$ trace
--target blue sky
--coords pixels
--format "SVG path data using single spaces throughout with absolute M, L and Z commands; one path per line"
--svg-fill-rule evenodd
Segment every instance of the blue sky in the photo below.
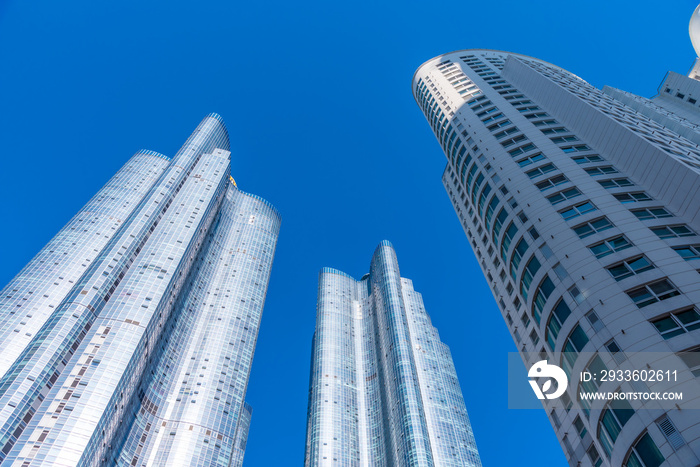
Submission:
M 314 327 L 318 269 L 329 265 L 359 278 L 368 270 L 371 254 L 382 238 L 393 241 L 403 275 L 412 279 L 443 339 L 451 348 L 483 462 L 486 466 L 565 465 L 565 459 L 543 410 L 507 410 L 506 354 L 516 349 L 439 180 L 446 160 L 411 95 L 411 76 L 422 62 L 442 53 L 463 48 L 492 48 L 526 54 L 555 63 L 601 88 L 605 84 L 651 97 L 668 69 L 686 74 L 695 57 L 686 28 L 695 3 L 685 0 L 662 3 L 631 1 L 446 2 L 292 2 L 166 1 L 73 2 L 0 0 L 0 125 L 3 141 L 0 198 L 4 222 L 0 234 L 0 284 L 5 285 L 138 148 L 152 149 L 172 156 L 201 119 L 212 110 L 223 115 L 232 140 L 232 173 L 240 188 L 266 198 L 282 212 L 283 222 L 248 392 L 254 411 L 245 466 L 297 466 L 303 463 L 311 338 Z

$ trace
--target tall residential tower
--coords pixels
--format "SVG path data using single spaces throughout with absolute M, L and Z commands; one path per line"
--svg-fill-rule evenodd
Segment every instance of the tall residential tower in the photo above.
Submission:
M 687 398 L 674 404 L 632 400 L 596 407 L 577 397 L 580 391 L 657 391 L 661 383 L 598 381 L 570 385 L 563 397 L 543 402 L 571 466 L 694 466 L 700 463 L 700 417 L 696 408 L 700 390 L 700 314 L 697 307 L 700 302 L 700 131 L 700 81 L 670 73 L 656 100 L 644 99 L 609 88 L 600 90 L 555 65 L 527 56 L 490 50 L 462 50 L 437 57 L 421 65 L 413 77 L 413 93 L 448 158 L 442 179 L 457 214 L 527 368 L 542 359 L 561 366 L 570 376 L 589 371 L 634 369 L 630 355 L 657 351 L 646 363 L 649 369 L 680 368 L 678 380 L 665 389 L 683 391 Z
M 173 159 L 151 151 L 139 151 L 117 173 L 2 291 L 0 302 L 0 460 L 13 465 L 240 465 L 251 410 L 243 402 L 280 224 L 278 212 L 262 198 L 239 191 L 229 174 L 230 158 L 228 135 L 221 117 L 213 113 L 204 119 Z
M 413 289 L 412 282 L 400 276 L 396 255 L 390 243 L 384 240 L 377 248 L 372 259 L 369 273 L 357 280 L 335 269 L 324 268 L 319 276 L 316 329 L 313 339 L 305 466 L 364 466 L 368 467 L 449 466 L 481 467 L 481 463 L 449 348 L 442 343 L 425 310 L 421 295 Z

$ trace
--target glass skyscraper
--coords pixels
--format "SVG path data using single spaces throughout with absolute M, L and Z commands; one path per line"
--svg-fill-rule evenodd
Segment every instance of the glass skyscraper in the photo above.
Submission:
M 481 466 L 479 456 L 449 348 L 442 343 L 425 310 L 421 295 L 414 290 L 411 280 L 401 277 L 395 252 L 391 244 L 384 240 L 377 248 L 371 261 L 370 272 L 358 281 L 343 272 L 329 268 L 322 269 L 319 276 L 316 328 L 313 340 L 305 466 L 370 466 L 374 467 L 431 466 Z
M 0 302 L 0 461 L 16 465 L 241 465 L 251 412 L 244 398 L 280 224 L 277 210 L 261 198 L 239 191 L 230 175 L 229 137 L 220 115 L 207 116 L 172 159 L 152 151 L 139 151 L 18 274 L 3 290 Z
M 698 272 L 700 265 L 700 80 L 669 72 L 655 99 L 647 99 L 610 88 L 598 89 L 573 74 L 547 62 L 519 54 L 479 49 L 455 51 L 432 59 L 420 66 L 413 78 L 413 93 L 448 159 L 442 182 L 527 368 L 544 359 L 563 368 L 569 376 L 613 370 L 679 368 L 675 382 L 593 381 L 570 384 L 563 397 L 542 401 L 570 466 L 694 466 L 700 464 L 700 418 L 693 408 L 700 393 L 700 293 Z M 664 406 L 653 400 L 632 400 L 595 407 L 576 396 L 583 391 L 608 393 L 660 391 L 683 391 L 683 400 Z M 644 359 L 642 352 L 655 352 L 666 356 Z

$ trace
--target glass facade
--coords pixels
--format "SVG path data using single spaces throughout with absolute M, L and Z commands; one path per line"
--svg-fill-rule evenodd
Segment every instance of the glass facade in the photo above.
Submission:
M 325 268 L 320 272 L 316 328 L 313 340 L 305 464 L 309 466 L 482 466 L 448 346 L 442 343 L 425 310 L 421 295 L 415 291 L 410 280 L 401 277 L 395 252 L 390 243 L 385 241 L 378 246 L 371 261 L 370 272 L 359 281 L 335 269 Z
M 208 115 L 172 159 L 151 151 L 139 151 L 4 289 L 0 300 L 3 352 L 0 358 L 0 461 L 24 464 L 93 465 L 103 463 L 127 465 L 236 465 L 243 457 L 233 446 L 244 446 L 251 411 L 244 408 L 245 392 L 280 224 L 278 212 L 266 201 L 238 190 L 229 174 L 230 158 L 228 134 L 220 115 Z

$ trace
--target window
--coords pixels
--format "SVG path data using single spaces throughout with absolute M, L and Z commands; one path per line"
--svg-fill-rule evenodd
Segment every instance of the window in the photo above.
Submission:
M 528 231 L 533 240 L 537 240 L 540 236 L 538 232 L 535 227 L 533 227 L 528 230 Z
M 564 133 L 569 132 L 569 130 L 563 127 L 558 127 L 556 128 L 551 128 L 542 130 L 542 133 L 546 135 L 551 134 L 560 133 Z
M 562 298 L 559 301 L 553 309 L 552 313 L 547 323 L 546 334 L 546 339 L 551 349 L 555 350 L 555 341 L 563 324 L 572 312 Z
M 625 203 L 637 202 L 646 201 L 650 201 L 653 199 L 643 192 L 636 192 L 634 193 L 619 193 L 613 195 L 617 200 L 624 204 Z
M 673 216 L 669 212 L 662 208 L 649 208 L 645 209 L 639 209 L 631 211 L 636 217 L 642 220 L 654 219 L 671 217 Z
M 597 258 L 601 258 L 611 254 L 631 247 L 632 245 L 624 236 L 620 235 L 588 247 Z
M 565 220 L 569 220 L 574 218 L 596 210 L 595 206 L 589 201 L 585 202 L 577 205 L 560 212 L 560 213 Z
M 529 143 L 522 146 L 509 151 L 509 154 L 513 157 L 517 156 L 526 152 L 536 149 L 536 148 L 535 144 Z
M 503 207 L 499 212 L 494 223 L 493 232 L 493 241 L 497 244 L 496 240 L 499 234 L 504 221 L 508 217 L 508 213 Z
M 524 298 L 527 299 L 528 291 L 531 284 L 533 278 L 541 266 L 537 258 L 533 256 L 531 260 L 526 264 L 521 281 L 520 286 L 521 293 Z
M 608 229 L 614 227 L 611 223 L 606 217 L 602 217 L 577 226 L 573 228 L 573 229 L 578 236 L 582 239 L 594 234 Z
M 684 351 L 677 354 L 681 359 L 688 367 L 692 373 L 696 377 L 700 377 L 700 347 L 696 347 L 696 348 Z
M 517 269 L 522 258 L 522 257 L 527 250 L 529 246 L 526 240 L 523 237 L 517 244 L 514 250 L 510 268 L 512 278 L 515 280 L 516 276 Z
M 603 187 L 607 189 L 633 186 L 632 182 L 626 178 L 617 178 L 619 179 L 600 180 L 598 183 Z
M 542 154 L 536 154 L 532 156 L 530 156 L 517 162 L 519 166 L 521 168 L 542 160 L 546 159 L 545 158 Z M 529 177 L 532 178 L 534 177 Z
M 688 261 L 700 259 L 700 245 L 690 245 L 674 247 L 673 249 L 684 259 Z
M 678 335 L 695 330 L 700 328 L 700 315 L 695 308 L 690 308 L 674 312 L 665 317 L 652 322 L 654 326 L 664 339 L 669 339 Z
M 652 232 L 653 232 L 662 239 L 691 236 L 696 235 L 694 232 L 687 227 L 683 225 L 676 225 L 674 226 L 667 226 L 651 228 Z
M 624 352 L 623 353 L 617 343 L 613 340 L 612 340 L 605 344 L 606 349 L 608 350 L 618 364 L 622 363 L 626 358 Z
M 568 181 L 566 177 L 562 175 L 559 175 L 543 181 L 536 184 L 537 188 L 541 191 L 545 191 L 551 188 L 564 183 Z
M 567 375 L 571 376 L 576 359 L 585 346 L 589 341 L 587 336 L 578 323 L 574 328 L 564 344 L 563 351 L 564 353 L 562 361 L 562 367 L 567 374 Z M 600 361 L 600 364 L 604 369 L 605 367 L 597 356 L 597 361 Z M 593 367 L 596 360 L 589 366 Z
M 583 439 L 587 433 L 587 429 L 585 428 L 584 424 L 579 416 L 577 416 L 574 421 L 574 426 L 580 438 Z
M 560 144 L 570 142 L 578 141 L 578 138 L 574 136 L 564 136 L 560 137 L 556 137 L 550 139 L 555 144 Z
M 562 151 L 566 153 L 578 152 L 583 151 L 587 151 L 591 149 L 588 146 L 584 145 L 576 145 L 578 146 L 561 147 Z
M 556 170 L 556 168 L 553 164 L 549 163 L 538 168 L 531 170 L 525 173 L 531 180 L 541 175 L 543 175 L 549 172 Z
M 615 280 L 619 281 L 640 273 L 650 270 L 654 268 L 653 264 L 644 256 L 643 256 L 632 259 L 629 259 L 617 264 L 610 266 L 606 268 Z
M 507 251 L 509 247 L 512 240 L 517 233 L 517 228 L 513 222 L 511 222 L 507 229 L 502 242 L 501 249 L 501 255 L 504 261 L 507 261 Z
M 488 126 L 488 128 L 490 131 L 494 131 L 498 129 L 506 126 L 511 124 L 510 120 L 505 119 L 504 121 Z
M 555 289 L 553 282 L 552 282 L 547 275 L 544 279 L 538 288 L 535 294 L 533 301 L 533 316 L 539 326 L 540 321 L 541 313 L 547 300 Z
M 598 167 L 586 168 L 585 170 L 589 175 L 594 176 L 602 175 L 607 174 L 618 173 L 618 171 L 612 166 L 602 166 Z
M 595 446 L 592 442 L 591 444 L 587 451 L 590 460 L 593 467 L 600 467 L 602 464 L 602 459 L 599 455 L 598 451 L 596 450 Z
M 666 278 L 631 290 L 626 292 L 639 308 L 642 308 L 657 302 L 671 298 L 680 294 L 670 282 Z
M 589 155 L 585 156 L 577 156 L 572 158 L 577 164 L 581 164 L 590 163 L 600 162 L 604 161 L 604 159 L 598 155 Z
M 608 408 L 604 409 L 601 416 L 598 429 L 598 437 L 609 458 L 612 451 L 612 447 L 617 439 L 619 434 L 624 426 L 634 414 L 634 411 L 629 403 L 625 400 L 614 400 L 609 404 Z
M 523 134 L 516 136 L 507 140 L 501 142 L 501 145 L 505 148 L 521 142 L 527 140 L 527 139 Z M 518 131 L 517 128 L 513 128 L 514 132 L 509 130 L 508 134 L 511 134 Z M 502 132 L 498 134 L 505 133 L 507 132 Z M 504 134 L 502 137 L 505 136 Z
M 600 320 L 595 311 L 591 310 L 585 315 L 587 319 L 595 331 L 598 332 L 604 328 L 603 324 Z
M 663 456 L 647 431 L 632 448 L 624 467 L 658 467 L 666 460 Z
M 568 291 L 571 296 L 576 303 L 579 304 L 585 300 L 584 296 L 578 288 L 577 286 L 572 286 Z
M 553 195 L 547 197 L 551 204 L 554 205 L 581 195 L 581 193 L 578 189 L 574 187 L 560 192 Z
M 530 338 L 533 344 L 534 345 L 536 346 L 539 342 L 539 337 L 535 329 L 532 329 L 531 333 L 530 334 Z

